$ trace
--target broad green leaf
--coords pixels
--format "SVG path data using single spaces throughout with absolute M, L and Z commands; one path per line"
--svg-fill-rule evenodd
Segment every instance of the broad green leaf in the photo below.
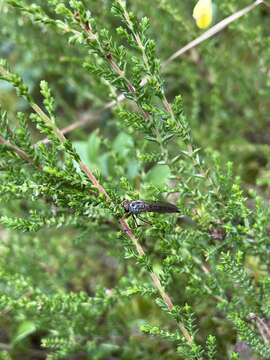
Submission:
M 129 161 L 128 165 L 128 169 L 127 174 L 128 178 L 133 179 L 139 174 L 139 163 L 134 159 L 133 159 Z
M 13 344 L 15 344 L 19 342 L 28 336 L 36 331 L 36 326 L 34 322 L 26 320 L 19 325 L 15 338 L 13 340 Z
M 114 150 L 122 157 L 126 157 L 130 150 L 133 146 L 133 141 L 132 137 L 127 134 L 122 132 L 116 138 L 113 143 L 113 150 Z
M 91 163 L 98 163 L 99 155 L 100 151 L 101 139 L 97 131 L 95 131 L 89 136 L 87 145 L 88 157 Z
M 170 177 L 171 173 L 169 167 L 166 165 L 157 165 L 149 171 L 146 176 L 146 180 L 147 182 L 159 187 L 160 186 L 161 187 L 167 183 Z
M 86 142 L 82 141 L 76 141 L 78 142 L 73 142 L 73 144 L 82 161 L 86 163 L 90 168 L 91 166 L 88 155 L 88 144 Z

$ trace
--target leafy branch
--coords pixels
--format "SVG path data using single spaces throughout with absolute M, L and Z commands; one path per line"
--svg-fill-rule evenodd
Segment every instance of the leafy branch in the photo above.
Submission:
M 4 62 L 2 62 L 0 68 L 0 78 L 13 84 L 19 94 L 29 101 L 30 105 L 39 118 L 31 116 L 37 123 L 40 129 L 52 138 L 58 141 L 62 146 L 73 158 L 79 165 L 82 170 L 94 186 L 105 199 L 109 207 L 111 206 L 112 200 L 104 188 L 99 182 L 95 176 L 85 163 L 81 160 L 64 136 L 57 127 L 54 120 L 47 115 L 33 100 L 30 95 L 27 88 L 23 83 L 22 79 L 19 76 L 12 73 L 6 67 Z M 174 306 L 170 297 L 164 289 L 157 274 L 151 269 L 150 275 L 154 285 L 167 307 L 170 313 L 174 313 Z M 137 253 L 140 258 L 145 258 L 146 255 L 142 247 L 124 218 L 120 218 L 119 222 L 124 233 L 129 237 L 136 249 Z M 184 337 L 189 344 L 193 344 L 193 339 L 186 329 L 182 322 L 178 321 L 178 326 Z M 43 94 L 47 103 L 51 103 L 51 95 L 46 84 L 43 81 L 42 86 Z M 26 154 L 16 148 L 11 147 L 17 154 L 25 160 L 30 160 Z

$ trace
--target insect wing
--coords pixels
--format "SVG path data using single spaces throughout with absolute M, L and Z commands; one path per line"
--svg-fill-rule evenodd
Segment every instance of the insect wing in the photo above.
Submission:
M 178 213 L 179 211 L 179 210 L 175 205 L 165 202 L 145 202 L 146 207 L 146 211 L 150 212 L 161 213 Z

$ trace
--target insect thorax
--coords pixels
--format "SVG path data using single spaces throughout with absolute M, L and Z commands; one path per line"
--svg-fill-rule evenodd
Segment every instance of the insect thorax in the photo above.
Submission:
M 141 212 L 145 211 L 146 206 L 145 202 L 140 200 L 135 200 L 137 201 L 131 201 L 129 205 L 129 211 L 134 214 L 139 214 Z

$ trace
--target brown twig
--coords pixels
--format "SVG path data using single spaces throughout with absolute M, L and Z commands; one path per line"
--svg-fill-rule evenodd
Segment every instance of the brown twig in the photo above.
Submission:
M 30 158 L 28 154 L 18 147 L 10 142 L 11 141 L 4 139 L 1 135 L 0 138 L 0 144 L 5 146 L 9 148 L 14 152 L 21 158 L 26 161 L 32 164 L 33 164 L 33 160 Z

